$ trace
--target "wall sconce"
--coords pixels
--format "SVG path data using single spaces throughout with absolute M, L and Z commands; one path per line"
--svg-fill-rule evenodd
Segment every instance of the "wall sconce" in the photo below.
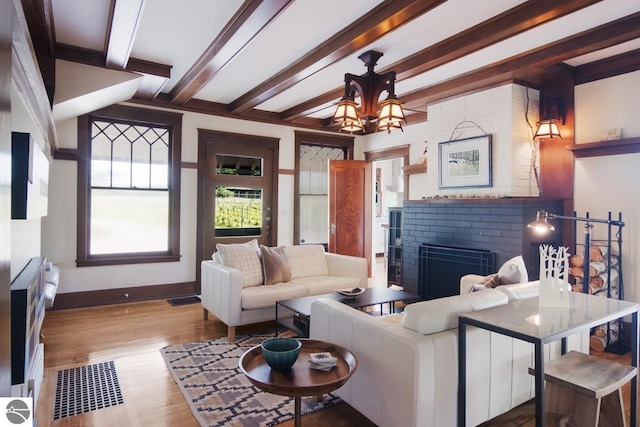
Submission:
M 617 221 L 610 219 L 605 220 L 586 217 L 576 217 L 556 215 L 543 210 L 537 211 L 536 220 L 528 224 L 527 227 L 533 229 L 536 234 L 545 234 L 554 230 L 554 226 L 547 221 L 550 219 L 564 219 L 579 222 L 585 222 L 584 231 L 584 239 L 583 292 L 588 294 L 589 286 L 589 277 L 591 238 L 591 230 L 594 228 L 593 223 L 600 223 L 615 226 L 622 228 L 625 224 L 622 220 Z
M 560 133 L 555 119 L 550 119 L 546 120 L 542 120 L 538 123 L 538 127 L 534 135 L 534 138 L 540 138 L 547 139 L 557 137 L 562 138 Z
M 541 116 L 542 118 L 537 125 L 537 129 L 534 135 L 534 139 L 539 138 L 548 139 L 556 137 L 562 138 L 558 127 L 558 123 L 564 125 L 565 121 L 565 117 L 564 104 L 562 98 L 550 97 L 542 97 L 540 105 Z
M 338 104 L 336 111 L 331 122 L 340 124 L 340 130 L 352 133 L 365 130 L 366 125 L 376 122 L 376 131 L 385 130 L 390 133 L 392 128 L 402 130 L 402 122 L 407 122 L 400 102 L 396 97 L 394 88 L 396 75 L 393 71 L 380 75 L 373 71 L 378 59 L 384 54 L 376 51 L 367 51 L 358 57 L 367 66 L 367 72 L 359 76 L 348 73 L 345 74 L 345 87 L 344 96 Z M 381 112 L 377 115 L 378 99 L 381 93 L 385 90 L 389 93 L 387 99 L 380 104 Z M 358 115 L 355 98 L 356 91 L 359 95 L 362 104 Z

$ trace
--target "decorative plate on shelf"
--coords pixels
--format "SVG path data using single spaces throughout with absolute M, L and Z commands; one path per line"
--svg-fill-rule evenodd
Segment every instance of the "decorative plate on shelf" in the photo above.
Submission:
M 358 295 L 362 294 L 365 290 L 366 289 L 362 288 L 356 287 L 357 288 L 342 289 L 336 290 L 338 293 L 344 296 L 349 298 L 353 298 Z

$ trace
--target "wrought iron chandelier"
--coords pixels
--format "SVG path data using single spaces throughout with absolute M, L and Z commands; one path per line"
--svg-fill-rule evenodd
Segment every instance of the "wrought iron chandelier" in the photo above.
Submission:
M 394 88 L 396 76 L 395 72 L 391 71 L 381 75 L 376 73 L 374 69 L 378 60 L 384 54 L 372 50 L 364 53 L 358 57 L 367 66 L 367 72 L 359 76 L 348 73 L 345 74 L 345 87 L 344 96 L 338 104 L 332 122 L 340 124 L 340 130 L 351 133 L 364 131 L 366 127 L 372 126 L 375 121 L 375 131 L 386 130 L 389 134 L 395 128 L 402 130 L 402 122 L 407 123 L 400 101 L 396 97 Z M 380 105 L 380 115 L 377 114 L 379 95 L 386 90 L 389 96 Z M 359 114 L 357 109 L 358 105 L 355 101 L 356 91 L 360 96 L 361 105 Z

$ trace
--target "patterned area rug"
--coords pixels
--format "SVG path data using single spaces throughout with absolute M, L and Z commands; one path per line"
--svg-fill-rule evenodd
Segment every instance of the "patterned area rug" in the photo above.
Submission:
M 260 344 L 266 337 L 272 337 L 274 333 L 255 333 L 247 335 L 239 335 L 234 343 L 228 343 L 226 338 L 210 341 L 173 345 L 160 349 L 170 371 L 201 426 L 214 427 L 220 426 L 239 427 L 269 427 L 293 418 L 294 410 L 294 399 L 263 392 L 253 386 L 238 368 L 238 361 L 242 354 L 251 347 Z M 342 400 L 333 396 L 325 396 L 325 401 L 319 403 L 313 398 L 302 398 L 302 415 L 307 414 L 333 406 Z

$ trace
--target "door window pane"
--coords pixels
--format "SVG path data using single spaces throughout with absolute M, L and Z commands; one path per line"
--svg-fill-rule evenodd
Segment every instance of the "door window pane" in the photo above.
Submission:
M 262 232 L 261 228 L 262 224 L 263 196 L 261 188 L 229 188 L 221 186 L 216 186 L 215 209 L 215 237 L 261 236 Z
M 253 176 L 262 177 L 262 159 L 253 157 L 244 157 L 229 155 L 216 155 L 216 174 L 221 175 L 234 175 Z
M 304 195 L 300 194 L 300 229 L 301 243 L 328 243 L 328 199 L 327 195 Z
M 338 148 L 301 144 L 300 149 L 300 168 L 299 172 L 300 204 L 300 243 L 328 243 L 328 184 L 329 160 L 345 160 L 345 152 L 343 148 Z

